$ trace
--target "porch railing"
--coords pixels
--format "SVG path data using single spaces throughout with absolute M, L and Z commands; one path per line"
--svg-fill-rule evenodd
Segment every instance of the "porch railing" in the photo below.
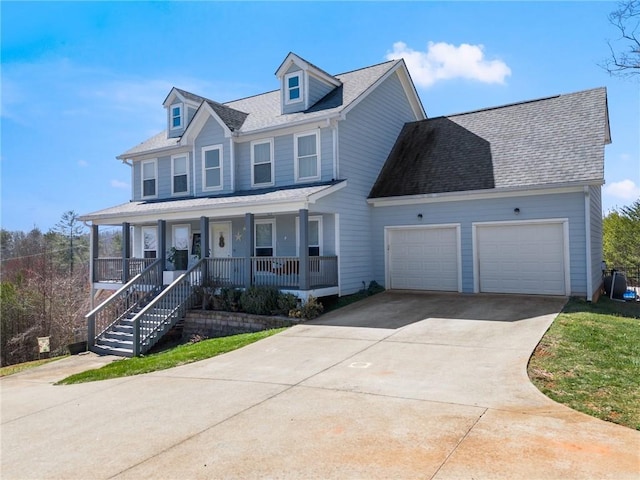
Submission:
M 282 288 L 298 289 L 300 286 L 300 259 L 297 257 L 252 257 L 252 285 L 267 285 Z M 309 258 L 309 264 L 308 268 L 309 276 L 309 287 L 313 288 L 333 286 L 337 286 L 338 282 L 337 267 L 337 256 L 315 256 Z
M 105 301 L 86 315 L 89 347 L 95 344 L 95 339 L 131 312 L 142 303 L 153 297 L 156 293 L 162 289 L 162 269 L 161 260 L 155 260 L 145 269 L 124 285 Z
M 156 259 L 136 258 L 125 259 L 125 261 L 120 257 L 111 257 L 109 258 L 95 258 L 93 262 L 94 269 L 93 278 L 93 282 L 114 283 L 122 282 L 122 275 L 125 264 L 128 264 L 129 279 L 143 271 L 156 261 Z
M 240 257 L 230 257 L 228 258 L 206 258 L 205 278 L 210 283 L 217 286 L 224 287 L 239 288 L 244 287 L 245 271 L 245 259 Z

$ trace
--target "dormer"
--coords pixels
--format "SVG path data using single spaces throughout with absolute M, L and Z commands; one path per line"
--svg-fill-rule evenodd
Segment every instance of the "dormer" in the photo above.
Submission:
M 183 90 L 173 87 L 171 91 L 162 105 L 167 109 L 167 138 L 181 137 L 183 133 L 200 105 L 205 99 L 199 96 Z
M 280 81 L 281 101 L 281 110 L 282 114 L 294 113 L 308 110 L 318 101 L 330 92 L 341 85 L 341 81 L 293 53 L 289 53 L 275 74 Z

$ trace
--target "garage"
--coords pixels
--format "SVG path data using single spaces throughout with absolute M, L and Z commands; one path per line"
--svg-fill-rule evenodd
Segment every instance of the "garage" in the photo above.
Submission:
M 565 254 L 565 224 L 561 222 L 526 222 L 528 223 L 474 224 L 476 248 L 476 292 L 563 295 L 567 293 L 567 270 Z
M 392 289 L 450 291 L 461 291 L 460 284 L 459 252 L 460 252 L 459 225 L 448 225 L 446 226 L 386 227 L 387 274 L 387 285 Z

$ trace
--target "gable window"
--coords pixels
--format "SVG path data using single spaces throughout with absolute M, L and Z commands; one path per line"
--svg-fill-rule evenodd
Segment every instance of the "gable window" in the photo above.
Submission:
M 189 187 L 188 163 L 186 155 L 172 156 L 172 193 L 175 195 L 188 193 Z
M 182 128 L 182 104 L 174 105 L 170 106 L 171 117 L 170 121 L 171 129 L 175 129 Z
M 252 171 L 252 186 L 274 185 L 273 141 L 272 139 L 265 141 L 260 141 L 252 142 L 251 147 Z
M 142 197 L 152 197 L 157 195 L 156 189 L 157 167 L 156 160 L 142 162 L 141 166 L 142 172 Z
M 216 146 L 202 147 L 203 169 L 203 190 L 218 190 L 222 189 L 222 145 Z
M 321 215 L 316 217 L 310 217 L 308 221 L 308 248 L 309 256 L 322 256 L 322 219 Z M 299 234 L 300 230 L 299 225 L 299 217 L 296 217 L 296 251 L 299 252 L 299 243 L 300 245 Z
M 284 80 L 285 82 L 285 104 L 296 103 L 302 101 L 302 72 L 297 72 L 286 75 Z
M 147 259 L 149 258 L 153 259 L 157 258 L 157 227 L 142 227 L 143 258 Z
M 275 238 L 275 220 L 256 220 L 254 227 L 254 234 L 255 256 L 273 256 L 274 252 Z
M 294 145 L 295 169 L 296 181 L 304 181 L 318 179 L 320 178 L 319 134 L 315 132 L 311 133 L 299 134 L 294 137 Z

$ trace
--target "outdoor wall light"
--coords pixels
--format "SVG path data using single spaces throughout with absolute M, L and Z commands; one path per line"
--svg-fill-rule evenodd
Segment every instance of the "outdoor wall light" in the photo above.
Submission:
M 517 215 L 520 213 L 520 209 L 517 207 L 515 208 L 514 209 L 514 214 Z
M 416 216 L 420 219 L 424 218 L 423 217 L 423 214 L 421 213 L 420 213 Z

